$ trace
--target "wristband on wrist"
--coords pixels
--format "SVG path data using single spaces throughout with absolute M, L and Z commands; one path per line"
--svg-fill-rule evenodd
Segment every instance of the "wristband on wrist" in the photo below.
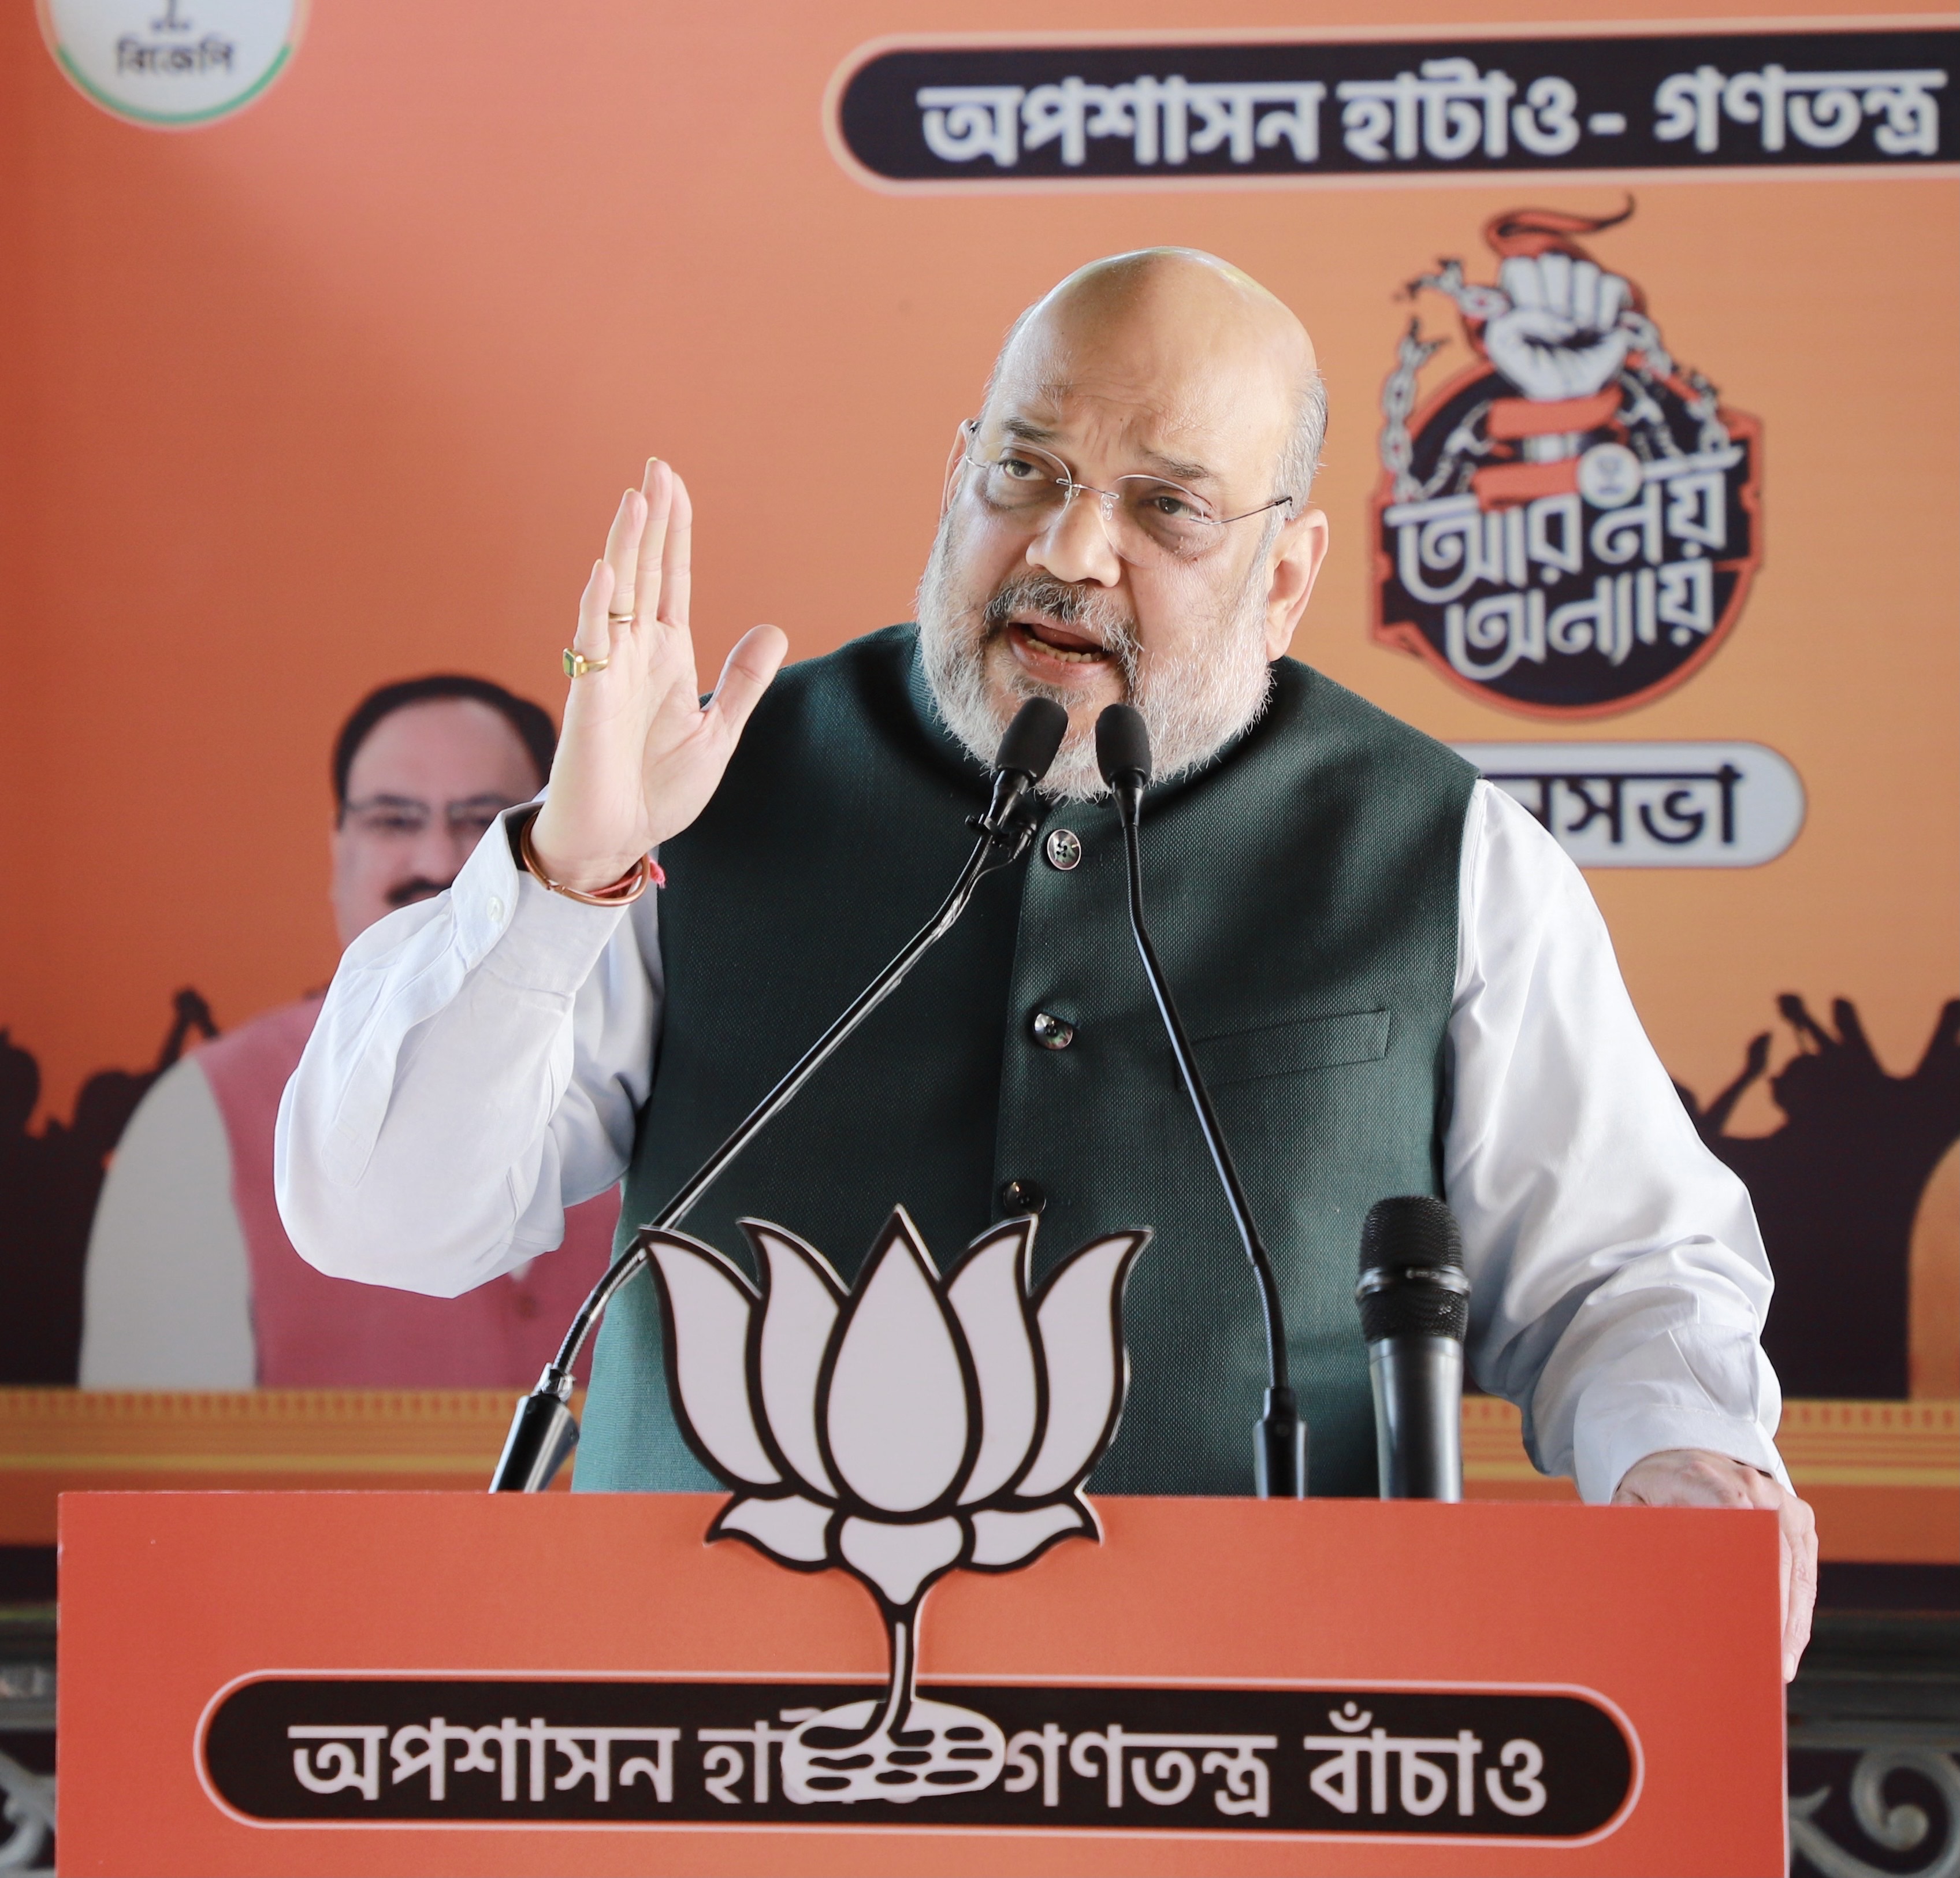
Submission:
M 532 828 L 536 819 L 536 810 L 520 823 L 517 838 L 518 858 L 524 869 L 548 890 L 579 903 L 608 908 L 628 906 L 643 896 L 650 886 L 663 886 L 667 883 L 663 871 L 651 855 L 641 855 L 618 880 L 591 893 L 552 880 L 541 865 L 532 842 Z

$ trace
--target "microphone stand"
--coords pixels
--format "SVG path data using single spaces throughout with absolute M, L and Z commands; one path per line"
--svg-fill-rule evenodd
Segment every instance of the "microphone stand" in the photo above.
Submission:
M 575 1360 L 595 1323 L 619 1291 L 645 1264 L 654 1233 L 676 1227 L 755 1137 L 960 918 L 982 879 L 1017 861 L 1032 836 L 1034 822 L 1023 810 L 1023 799 L 1038 778 L 1019 770 L 1002 769 L 995 774 L 992 799 L 986 814 L 968 818 L 979 837 L 952 890 L 940 908 L 817 1041 L 763 1098 L 616 1259 L 582 1304 L 534 1391 L 520 1402 L 489 1488 L 492 1492 L 543 1491 L 576 1445 L 579 1427 L 569 1405 Z
M 1267 1338 L 1268 1380 L 1262 1417 L 1254 1428 L 1255 1489 L 1260 1498 L 1306 1498 L 1307 1430 L 1288 1382 L 1288 1355 L 1276 1278 L 1168 985 L 1147 929 L 1143 899 L 1138 824 L 1147 775 L 1140 769 L 1128 769 L 1109 777 L 1121 820 L 1127 861 L 1129 919 L 1144 968 L 1258 1289 Z

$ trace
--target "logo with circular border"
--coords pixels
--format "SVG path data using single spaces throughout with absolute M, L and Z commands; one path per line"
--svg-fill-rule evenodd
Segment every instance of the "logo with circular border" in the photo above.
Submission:
M 1374 500 L 1376 639 L 1420 656 L 1450 682 L 1488 702 L 1529 715 L 1571 719 L 1615 713 L 1648 703 L 1687 680 L 1710 657 L 1738 619 L 1761 555 L 1760 425 L 1722 403 L 1711 382 L 1671 355 L 1638 285 L 1600 265 L 1578 240 L 1627 220 L 1631 202 L 1618 215 L 1600 218 L 1522 208 L 1494 217 L 1483 232 L 1498 259 L 1495 284 L 1472 282 L 1453 258 L 1410 284 L 1409 295 L 1433 291 L 1452 301 L 1475 362 L 1419 403 L 1421 369 L 1445 344 L 1411 319 L 1382 396 L 1381 478 Z
M 42 33 L 56 63 L 77 89 L 97 106 L 125 122 L 153 129 L 192 128 L 215 122 L 240 110 L 261 95 L 289 65 L 304 24 L 306 0 L 37 0 Z

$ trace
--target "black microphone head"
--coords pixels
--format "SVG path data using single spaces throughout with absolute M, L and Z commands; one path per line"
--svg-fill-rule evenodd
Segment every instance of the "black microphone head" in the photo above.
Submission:
M 994 765 L 994 771 L 1017 772 L 1038 783 L 1046 774 L 1058 755 L 1068 729 L 1068 711 L 1052 699 L 1037 697 L 1028 699 L 1020 707 L 1000 740 Z
M 1359 1265 L 1362 1275 L 1374 1268 L 1463 1267 L 1461 1233 L 1451 1209 L 1443 1202 L 1430 1195 L 1416 1195 L 1385 1198 L 1376 1202 L 1366 1215 L 1361 1235 Z
M 1452 1212 L 1443 1202 L 1427 1195 L 1383 1198 L 1370 1208 L 1363 1225 L 1359 1259 L 1360 1283 L 1357 1288 L 1364 1337 L 1371 1344 L 1396 1335 L 1446 1336 L 1461 1342 L 1467 1331 L 1468 1298 L 1460 1232 Z
M 1141 714 L 1130 705 L 1118 703 L 1106 707 L 1096 721 L 1095 736 L 1099 770 L 1105 782 L 1114 788 L 1124 777 L 1134 776 L 1147 785 L 1153 772 L 1148 730 Z

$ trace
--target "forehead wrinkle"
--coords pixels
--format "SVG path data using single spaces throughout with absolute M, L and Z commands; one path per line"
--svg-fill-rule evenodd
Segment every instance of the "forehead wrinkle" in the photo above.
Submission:
M 1284 446 L 1287 414 L 1297 412 L 1305 377 L 1315 368 L 1312 343 L 1293 311 L 1239 269 L 1197 251 L 1160 248 L 1110 257 L 1077 271 L 1021 317 L 997 360 L 987 401 L 994 409 L 1019 408 L 1034 422 L 1023 434 L 1063 455 L 1076 438 L 1094 438 L 1105 453 L 1094 466 L 1106 476 L 1141 467 L 1185 483 L 1204 480 L 1216 489 L 1258 480 L 1269 466 L 1266 453 Z M 1273 424 L 1258 422 L 1271 407 Z M 1114 461 L 1118 443 L 1127 460 Z

